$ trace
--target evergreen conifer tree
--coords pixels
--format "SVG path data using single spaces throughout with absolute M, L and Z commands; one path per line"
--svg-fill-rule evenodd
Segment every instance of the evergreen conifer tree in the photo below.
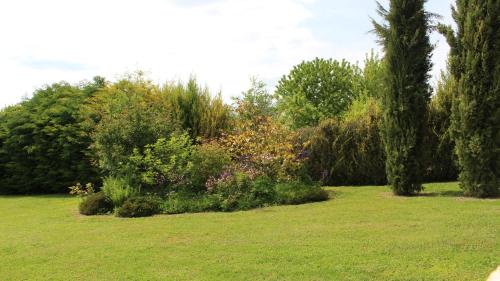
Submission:
M 500 188 L 500 44 L 500 0 L 456 0 L 456 7 L 452 7 L 452 14 L 457 27 L 456 33 L 450 26 L 439 25 L 439 31 L 445 35 L 451 48 L 449 60 L 452 76 L 459 85 L 453 96 L 452 130 L 456 145 L 455 150 L 459 161 L 461 186 L 467 196 L 486 197 L 498 195 Z
M 382 136 L 386 153 L 386 170 L 389 183 L 395 195 L 412 195 L 422 190 L 421 182 L 423 173 L 422 157 L 424 146 L 423 140 L 425 132 L 427 108 L 430 98 L 431 90 L 428 83 L 430 70 L 432 66 L 431 59 L 432 47 L 429 40 L 430 20 L 431 15 L 424 10 L 425 0 L 391 0 L 389 11 L 378 3 L 378 12 L 386 22 L 381 24 L 373 21 L 375 33 L 380 37 L 380 43 L 384 46 L 387 66 L 387 90 L 382 100 L 383 108 Z

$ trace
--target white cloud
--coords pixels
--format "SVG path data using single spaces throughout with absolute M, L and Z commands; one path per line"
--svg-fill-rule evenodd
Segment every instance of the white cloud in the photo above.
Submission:
M 366 52 L 375 47 L 374 36 L 366 33 L 371 27 L 368 16 L 373 9 L 373 1 L 365 0 L 358 10 L 358 2 L 330 12 L 347 13 L 343 18 L 353 19 L 345 27 L 342 18 L 331 22 L 331 26 L 312 27 L 308 24 L 313 17 L 314 0 L 105 0 L 8 0 L 0 2 L 0 107 L 20 101 L 23 95 L 30 95 L 36 88 L 45 84 L 65 80 L 73 83 L 99 75 L 114 79 L 126 72 L 143 69 L 157 82 L 180 79 L 185 80 L 193 73 L 201 83 L 206 83 L 214 92 L 220 90 L 226 98 L 238 94 L 247 87 L 249 77 L 255 75 L 273 84 L 294 65 L 301 61 L 319 57 L 345 58 L 353 62 L 362 61 Z M 441 41 L 434 55 L 435 66 L 434 75 L 444 66 L 447 50 L 446 44 Z M 310 28 L 320 28 L 332 35 L 319 40 L 317 31 Z
M 191 74 L 195 74 L 201 83 L 206 83 L 215 91 L 220 89 L 225 97 L 238 94 L 245 88 L 251 75 L 258 75 L 265 80 L 272 80 L 287 72 L 292 65 L 303 59 L 320 55 L 327 48 L 327 44 L 315 38 L 310 30 L 304 27 L 303 22 L 313 15 L 307 10 L 307 0 L 244 1 L 224 0 L 205 2 L 200 4 L 182 5 L 172 1 L 160 0 L 139 1 L 129 0 L 99 0 L 75 1 L 53 0 L 42 1 L 30 0 L 0 2 L 0 34 L 2 41 L 0 48 L 0 76 L 2 80 L 0 106 L 17 102 L 22 95 L 29 94 L 36 88 L 44 84 L 64 80 L 75 82 L 100 74 L 112 79 L 125 72 L 140 69 L 149 72 L 155 80 L 187 79 Z

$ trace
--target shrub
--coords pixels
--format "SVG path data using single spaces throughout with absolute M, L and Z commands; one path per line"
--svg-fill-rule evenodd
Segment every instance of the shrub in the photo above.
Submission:
M 310 202 L 324 201 L 328 199 L 328 193 L 324 190 L 318 185 L 312 185 L 297 181 L 292 182 L 280 183 L 275 186 L 276 195 L 276 199 L 277 203 L 282 204 L 300 204 Z
M 231 157 L 228 151 L 216 143 L 212 142 L 199 145 L 195 149 L 192 158 L 192 163 L 191 180 L 194 190 L 197 191 L 206 190 L 206 184 L 209 178 L 219 176 L 223 171 L 231 162 Z
M 160 91 L 158 86 L 144 78 L 141 73 L 121 80 L 100 90 L 92 99 L 84 111 L 86 115 L 86 124 L 93 129 L 91 136 L 93 157 L 98 161 L 99 168 L 104 172 L 114 176 L 122 174 L 128 163 L 128 159 L 133 153 L 135 149 L 142 151 L 146 145 L 151 144 L 160 138 L 168 138 L 171 134 L 179 129 L 179 124 L 172 116 L 171 107 L 165 107 L 160 100 Z
M 384 149 L 380 136 L 380 121 L 381 117 L 378 103 L 372 99 L 355 101 L 349 110 L 342 119 L 332 119 L 324 121 L 317 127 L 308 131 L 302 131 L 306 135 L 307 142 L 306 149 L 308 153 L 306 164 L 309 173 L 314 180 L 322 181 L 324 185 L 350 185 L 373 184 L 382 184 L 386 182 Z
M 116 215 L 119 217 L 140 217 L 151 216 L 160 212 L 160 206 L 161 202 L 158 197 L 150 196 L 141 196 L 137 197 L 132 197 L 126 200 L 123 204 L 117 211 Z
M 102 191 L 97 193 L 91 194 L 83 198 L 84 199 L 80 202 L 79 209 L 80 214 L 87 215 L 94 215 L 105 214 L 109 213 L 113 211 L 113 203 Z
M 143 187 L 152 189 L 157 192 L 164 193 L 172 191 L 178 191 L 191 185 L 190 173 L 193 165 L 191 159 L 194 149 L 191 139 L 187 133 L 181 134 L 174 134 L 167 139 L 161 138 L 154 143 L 146 146 L 143 152 L 135 148 L 133 155 L 129 159 L 130 166 L 133 166 L 133 172 L 140 182 Z
M 276 193 L 274 187 L 276 183 L 270 178 L 265 176 L 259 176 L 251 183 L 250 190 L 251 196 L 253 200 L 257 202 L 257 205 L 261 205 L 271 203 L 275 201 Z
M 162 204 L 161 208 L 163 213 L 169 214 L 190 213 L 202 212 L 211 211 L 216 211 L 220 209 L 220 197 L 214 194 L 205 194 L 201 195 L 189 194 L 175 193 L 168 196 Z
M 265 175 L 275 179 L 285 181 L 297 178 L 298 172 L 302 168 L 303 160 L 299 156 L 301 147 L 297 147 L 293 141 L 295 133 L 277 122 L 271 116 L 260 116 L 252 120 L 248 120 L 242 119 L 237 125 L 236 129 L 232 132 L 223 136 L 220 140 L 220 144 L 230 153 L 233 161 L 233 168 L 254 176 L 259 175 Z
M 130 180 L 124 177 L 113 177 L 109 176 L 103 180 L 103 185 L 102 189 L 105 195 L 112 200 L 113 204 L 118 207 L 120 206 L 129 198 L 137 195 L 139 192 L 138 188 L 135 188 L 130 185 Z

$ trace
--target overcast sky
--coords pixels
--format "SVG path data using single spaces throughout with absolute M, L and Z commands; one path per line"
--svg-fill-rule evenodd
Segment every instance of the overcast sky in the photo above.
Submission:
M 73 83 L 99 75 L 114 81 L 126 72 L 144 69 L 155 82 L 187 79 L 191 74 L 196 75 L 200 83 L 208 85 L 213 91 L 221 91 L 225 98 L 236 95 L 248 88 L 249 76 L 259 76 L 272 89 L 281 76 L 287 73 L 294 64 L 317 57 L 340 59 L 344 58 L 352 62 L 361 62 L 370 49 L 380 50 L 375 41 L 374 35 L 368 32 L 372 29 L 369 16 L 376 16 L 374 0 L 149 0 L 2 0 L 0 6 L 0 107 L 18 102 L 24 97 L 29 97 L 35 89 L 44 85 L 63 80 Z M 448 50 L 444 39 L 437 34 L 431 38 L 437 46 L 434 56 L 434 76 L 444 67 Z M 450 6 L 453 0 L 429 0 L 427 6 L 428 10 L 442 15 L 444 22 L 450 23 Z

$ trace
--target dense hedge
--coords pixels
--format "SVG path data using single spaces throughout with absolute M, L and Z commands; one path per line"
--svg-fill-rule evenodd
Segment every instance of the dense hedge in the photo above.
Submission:
M 314 180 L 319 180 L 325 185 L 365 185 L 386 184 L 384 147 L 380 135 L 380 122 L 381 118 L 379 106 L 376 101 L 370 99 L 355 103 L 348 115 L 341 119 L 332 119 L 322 122 L 318 127 L 302 131 L 302 142 L 306 138 L 308 156 L 307 165 L 308 172 Z M 453 155 L 453 144 L 449 137 L 448 129 L 449 123 L 449 113 L 441 106 L 442 101 L 432 103 L 429 112 L 429 126 L 425 135 L 426 144 L 423 164 L 425 168 L 425 172 L 423 176 L 423 181 L 448 181 L 457 179 L 457 170 Z
M 380 122 L 380 110 L 373 100 L 364 112 L 351 118 L 326 120 L 313 130 L 310 137 L 308 146 L 309 156 L 307 163 L 311 175 L 315 180 L 320 180 L 327 185 L 352 185 L 375 184 L 384 184 L 386 180 L 384 164 L 384 152 L 379 132 Z
M 79 181 L 87 181 L 94 182 L 98 181 L 98 172 L 91 164 L 87 149 L 91 142 L 88 132 L 82 124 L 82 117 L 80 109 L 97 90 L 104 85 L 104 79 L 97 77 L 91 82 L 75 86 L 63 82 L 54 84 L 37 90 L 32 98 L 14 106 L 3 109 L 0 113 L 0 193 L 44 193 L 67 192 L 69 186 Z

